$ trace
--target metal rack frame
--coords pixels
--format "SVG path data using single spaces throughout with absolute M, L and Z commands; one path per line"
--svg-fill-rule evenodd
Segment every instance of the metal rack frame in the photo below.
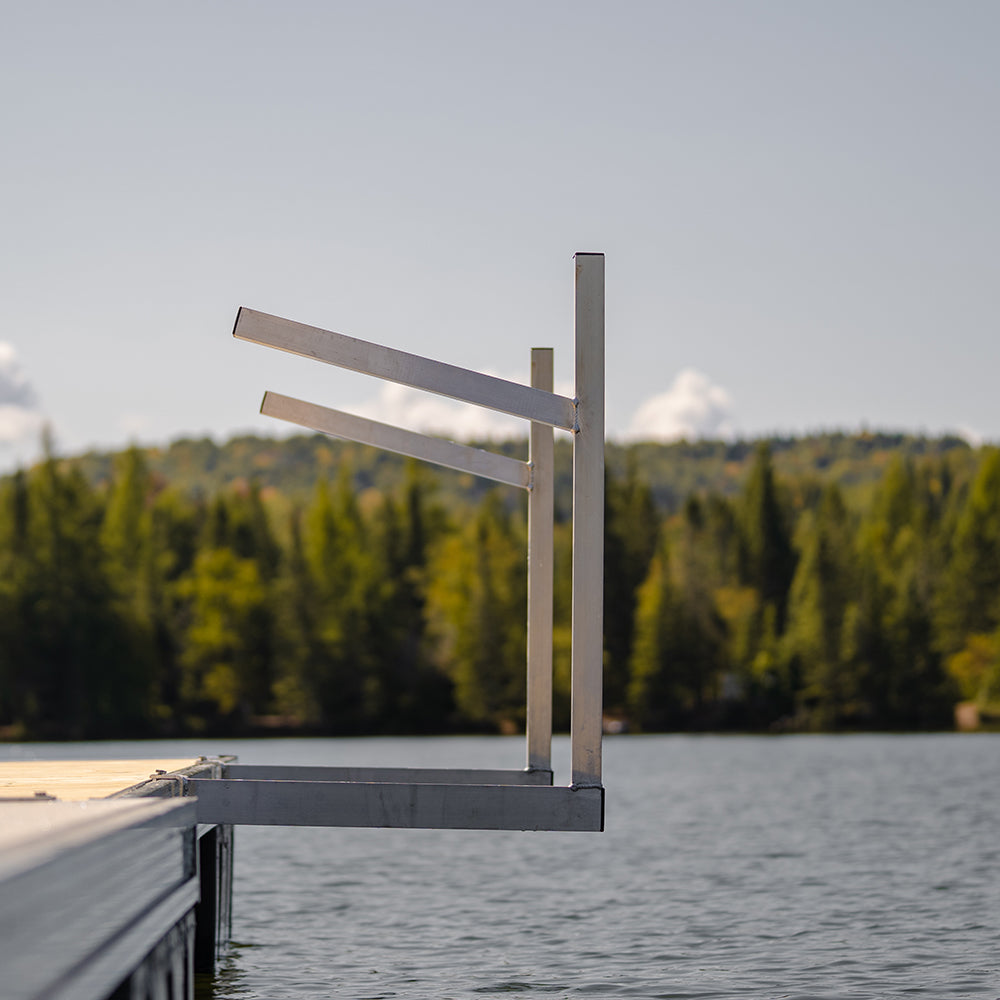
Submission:
M 554 394 L 552 349 L 532 349 L 530 387 L 245 308 L 238 310 L 234 337 L 521 417 L 531 422 L 528 462 L 387 425 L 267 391 L 260 412 L 330 435 L 373 446 L 525 489 L 528 493 L 528 597 L 526 769 L 518 770 L 293 767 L 240 765 L 221 761 L 221 777 L 178 777 L 185 794 L 198 796 L 198 822 L 223 824 L 601 831 L 604 826 L 604 791 L 602 781 L 603 527 L 604 511 L 604 254 L 575 254 L 575 398 Z M 573 433 L 573 557 L 571 649 L 571 784 L 555 787 L 551 765 L 554 427 Z

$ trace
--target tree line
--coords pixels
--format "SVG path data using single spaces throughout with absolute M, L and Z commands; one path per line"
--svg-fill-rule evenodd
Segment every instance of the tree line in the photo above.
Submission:
M 393 489 L 357 491 L 347 466 L 317 479 L 306 501 L 246 482 L 206 496 L 182 492 L 151 470 L 144 451 L 120 452 L 108 481 L 94 485 L 75 464 L 52 456 L 0 483 L 0 733 L 9 738 L 77 738 L 297 731 L 328 734 L 517 731 L 525 721 L 526 515 L 523 500 L 494 489 L 464 505 L 441 501 L 434 476 L 412 463 Z M 696 491 L 671 513 L 658 507 L 636 451 L 606 482 L 605 575 L 605 703 L 609 716 L 639 730 L 707 729 L 814 730 L 950 727 L 955 702 L 969 699 L 989 711 L 1000 705 L 1000 449 L 986 448 L 957 462 L 950 454 L 893 457 L 862 503 L 810 474 L 777 477 L 769 447 L 761 444 L 738 494 Z M 571 524 L 558 514 L 555 537 L 554 709 L 558 728 L 568 725 Z

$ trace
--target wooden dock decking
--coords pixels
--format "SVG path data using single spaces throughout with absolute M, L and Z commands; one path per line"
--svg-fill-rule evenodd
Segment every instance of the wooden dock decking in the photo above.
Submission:
M 174 782 L 149 779 L 156 772 L 217 775 L 220 762 L 199 758 L 78 761 L 17 761 L 0 763 L 0 991 L 5 1000 L 191 1000 L 195 971 L 210 971 L 221 946 L 228 942 L 232 864 L 231 829 L 197 822 L 196 805 Z
M 30 798 L 41 793 L 63 801 L 77 801 L 107 798 L 133 788 L 149 779 L 150 774 L 158 770 L 170 772 L 193 767 L 200 761 L 197 757 L 180 759 L 112 760 L 50 760 L 12 761 L 0 762 L 0 804 L 6 799 Z

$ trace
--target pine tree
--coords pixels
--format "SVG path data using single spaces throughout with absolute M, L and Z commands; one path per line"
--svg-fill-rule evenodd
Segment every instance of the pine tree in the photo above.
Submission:
M 834 728 L 848 719 L 853 711 L 856 694 L 855 679 L 846 668 L 842 647 L 843 623 L 855 576 L 852 560 L 850 528 L 845 507 L 838 488 L 832 485 L 825 491 L 818 510 L 804 520 L 800 529 L 802 552 L 790 590 L 787 629 L 783 641 L 785 655 L 803 682 L 797 698 L 815 728 Z
M 33 698 L 31 671 L 26 647 L 30 638 L 25 631 L 26 602 L 31 600 L 29 582 L 33 574 L 31 545 L 29 535 L 29 502 L 27 476 L 20 470 L 0 487 L 0 727 L 15 735 L 24 733 Z
M 13 582 L 17 589 L 7 597 L 17 611 L 16 636 L 9 650 L 7 673 L 20 679 L 22 723 L 33 735 L 85 738 L 139 732 L 150 711 L 150 680 L 143 663 L 136 627 L 116 596 L 100 539 L 103 511 L 97 496 L 76 471 L 63 471 L 50 449 L 42 463 L 31 472 L 27 493 L 16 489 L 14 503 L 29 542 Z
M 349 472 L 344 468 L 335 492 L 324 482 L 318 483 L 314 500 L 305 516 L 304 549 L 315 593 L 315 633 L 311 643 L 306 682 L 318 705 L 323 723 L 334 732 L 359 732 L 365 727 L 365 686 L 372 672 L 370 635 L 367 608 L 372 582 L 372 561 L 367 552 L 367 531 L 351 489 Z
M 758 590 L 762 604 L 774 606 L 778 633 L 784 630 L 788 593 L 795 567 L 795 560 L 786 516 L 779 502 L 772 466 L 770 451 L 765 443 L 757 448 L 756 458 L 743 492 L 740 505 L 741 543 L 741 575 L 744 583 Z
M 670 729 L 699 723 L 708 703 L 718 696 L 718 682 L 724 662 L 725 637 L 723 624 L 705 588 L 695 585 L 688 565 L 663 543 L 651 563 L 649 572 L 639 591 L 628 698 L 630 717 L 642 729 Z
M 223 720 L 229 717 L 246 724 L 254 716 L 268 711 L 271 698 L 270 624 L 266 590 L 255 560 L 240 557 L 228 546 L 203 550 L 197 557 L 192 571 L 179 586 L 179 592 L 189 605 L 189 623 L 185 631 L 180 659 L 183 670 L 182 696 L 195 711 Z
M 281 656 L 279 670 L 273 686 L 277 712 L 299 723 L 314 726 L 321 722 L 322 714 L 313 683 L 314 665 L 322 660 L 324 654 L 318 637 L 319 601 L 316 584 L 306 557 L 302 528 L 303 512 L 297 507 L 290 513 L 288 524 L 288 544 L 282 564 L 283 572 L 276 585 L 278 628 L 281 639 Z
M 466 720 L 478 725 L 507 727 L 523 724 L 526 681 L 526 543 L 523 522 L 516 527 L 493 490 L 479 507 L 475 520 L 458 534 L 444 539 L 436 549 L 429 568 L 428 613 L 437 662 L 453 681 L 456 708 Z
M 631 654 L 638 587 L 646 577 L 659 538 L 660 520 L 649 486 L 639 479 L 633 454 L 631 452 L 625 479 L 620 481 L 608 472 L 605 483 L 604 635 L 605 655 L 604 697 L 609 708 L 619 708 L 624 704 Z
M 425 615 L 428 549 L 435 534 L 435 515 L 428 507 L 429 481 L 414 462 L 409 464 L 400 502 L 386 496 L 379 508 L 375 534 L 375 578 L 380 581 L 369 611 L 374 646 L 373 653 L 374 668 L 367 699 L 373 723 L 385 731 L 420 731 L 443 728 L 454 710 L 450 682 L 433 664 L 425 631 Z
M 844 627 L 845 658 L 858 698 L 855 721 L 860 725 L 883 728 L 920 727 L 948 724 L 952 700 L 933 633 L 932 605 L 940 574 L 940 551 L 936 532 L 941 503 L 929 465 L 918 469 L 913 462 L 898 456 L 888 467 L 859 530 L 857 548 L 859 570 L 856 592 L 848 607 Z
M 680 683 L 674 657 L 674 642 L 676 631 L 676 603 L 665 544 L 653 558 L 647 577 L 639 588 L 628 698 L 630 716 L 640 728 L 665 729 L 679 723 L 681 702 Z
M 228 671 L 238 672 L 234 680 L 219 681 L 218 691 L 227 693 L 209 697 L 223 716 L 233 716 L 246 723 L 253 717 L 270 714 L 274 706 L 275 686 L 282 676 L 283 637 L 280 632 L 279 594 L 280 551 L 257 485 L 237 484 L 236 488 L 216 496 L 209 505 L 194 562 L 175 590 L 183 606 L 186 601 L 188 622 L 181 627 L 181 650 L 178 657 L 185 675 L 182 686 L 188 698 L 201 697 L 206 685 L 190 678 L 201 676 L 207 669 L 204 658 L 215 643 L 225 647 L 226 622 L 243 621 L 249 644 L 234 647 L 220 659 L 220 678 Z M 246 587 L 246 594 L 234 594 L 231 608 L 224 608 L 213 592 L 218 581 L 231 574 L 234 587 Z M 213 626 L 192 625 L 190 619 L 207 614 Z
M 957 520 L 950 561 L 941 594 L 938 619 L 943 648 L 947 654 L 959 650 L 971 635 L 989 634 L 1000 626 L 1000 518 L 1000 448 L 984 449 L 977 474 Z
M 109 577 L 123 614 L 130 618 L 134 626 L 136 646 L 134 666 L 149 677 L 155 713 L 162 718 L 169 715 L 167 696 L 172 688 L 169 678 L 172 649 L 166 638 L 170 624 L 170 611 L 165 579 L 170 556 L 156 543 L 164 541 L 154 530 L 153 503 L 155 488 L 143 452 L 134 445 L 118 456 L 101 526 L 100 541 L 107 563 Z

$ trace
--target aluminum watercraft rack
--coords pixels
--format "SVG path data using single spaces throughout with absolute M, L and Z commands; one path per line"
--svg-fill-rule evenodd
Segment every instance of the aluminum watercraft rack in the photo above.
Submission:
M 520 384 L 245 308 L 239 309 L 233 333 L 237 338 L 517 416 L 531 422 L 528 462 L 388 425 L 267 391 L 261 412 L 329 435 L 373 446 L 525 489 L 529 496 L 526 768 L 521 770 L 357 768 L 256 766 L 221 763 L 221 777 L 162 776 L 185 794 L 197 796 L 198 822 L 222 824 L 601 831 L 604 824 L 604 789 L 602 785 L 602 645 L 604 476 L 604 254 L 575 254 L 575 396 L 571 399 L 554 393 L 552 349 L 532 349 L 530 385 Z M 571 780 L 567 786 L 554 785 L 551 759 L 554 427 L 573 436 L 571 687 Z

